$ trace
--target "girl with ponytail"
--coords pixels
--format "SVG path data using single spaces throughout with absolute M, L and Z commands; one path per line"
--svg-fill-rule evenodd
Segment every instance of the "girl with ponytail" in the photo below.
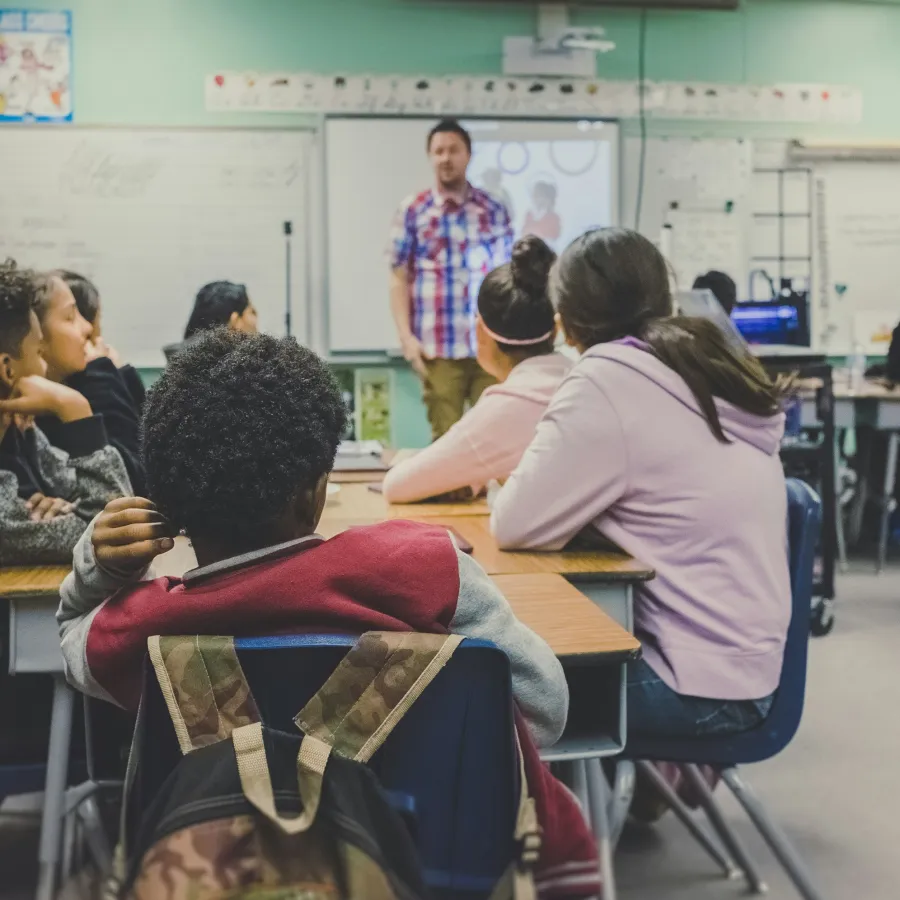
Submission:
M 492 529 L 502 547 L 559 549 L 588 526 L 654 569 L 657 577 L 634 592 L 635 629 L 643 644 L 643 659 L 629 667 L 628 727 L 631 734 L 684 737 L 751 729 L 765 717 L 780 676 L 791 602 L 786 547 L 786 492 L 779 452 L 784 423 L 779 390 L 754 358 L 732 347 L 713 322 L 674 315 L 666 262 L 656 248 L 637 232 L 615 228 L 587 232 L 566 249 L 554 269 L 549 284 L 567 340 L 583 355 L 553 399 L 522 462 L 498 496 L 492 514 Z
M 572 363 L 554 350 L 556 331 L 553 307 L 548 295 L 548 275 L 557 255 L 541 240 L 531 235 L 515 243 L 510 262 L 490 272 L 479 290 L 476 328 L 479 364 L 499 382 L 487 390 L 462 419 L 432 445 L 394 467 L 386 477 L 383 490 L 388 502 L 412 502 L 462 489 L 476 494 L 493 479 L 504 480 L 518 464 L 549 402 Z

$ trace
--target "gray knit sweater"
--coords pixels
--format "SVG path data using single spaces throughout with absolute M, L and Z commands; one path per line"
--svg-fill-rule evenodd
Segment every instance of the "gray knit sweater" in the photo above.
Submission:
M 71 564 L 74 547 L 90 521 L 111 499 L 130 495 L 132 491 L 125 466 L 117 450 L 109 444 L 102 417 L 96 416 L 72 424 L 68 452 L 51 446 L 41 431 L 35 427 L 22 434 L 8 435 L 3 444 L 5 449 L 12 448 L 13 452 L 0 456 L 0 566 L 56 564 Z M 33 486 L 48 496 L 58 497 L 77 504 L 75 512 L 44 522 L 32 522 L 22 494 L 29 493 Z M 19 480 L 26 477 L 27 472 L 29 488 L 23 490 Z

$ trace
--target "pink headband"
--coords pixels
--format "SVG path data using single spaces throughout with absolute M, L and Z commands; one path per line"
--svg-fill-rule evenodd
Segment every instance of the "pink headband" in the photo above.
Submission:
M 508 345 L 519 346 L 523 346 L 534 345 L 545 341 L 553 336 L 553 329 L 538 337 L 527 339 L 510 339 L 497 334 L 489 329 L 482 317 L 481 322 L 484 329 L 489 336 L 499 343 Z

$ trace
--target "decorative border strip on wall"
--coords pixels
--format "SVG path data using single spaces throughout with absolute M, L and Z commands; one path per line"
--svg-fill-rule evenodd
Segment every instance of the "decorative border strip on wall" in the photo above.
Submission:
M 342 75 L 290 73 L 220 72 L 206 77 L 205 106 L 209 112 L 287 112 L 406 115 L 460 115 L 636 118 L 640 113 L 641 87 L 637 81 L 572 80 L 535 78 Z M 675 82 L 646 82 L 643 87 L 644 111 L 653 119 L 695 119 L 754 122 L 859 123 L 862 117 L 862 92 L 853 87 L 817 84 L 749 85 Z

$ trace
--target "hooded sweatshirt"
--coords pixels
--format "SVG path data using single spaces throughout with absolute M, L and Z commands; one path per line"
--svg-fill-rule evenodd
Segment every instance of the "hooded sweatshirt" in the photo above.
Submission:
M 196 569 L 182 577 L 153 579 L 149 571 L 128 578 L 100 566 L 93 552 L 91 525 L 74 551 L 74 568 L 61 587 L 58 617 L 63 654 L 68 680 L 83 691 L 134 710 L 138 706 L 147 638 L 156 634 L 265 635 L 310 632 L 361 633 L 368 630 L 450 632 L 491 640 L 508 655 L 517 710 L 516 723 L 530 789 L 544 834 L 536 879 L 540 900 L 597 897 L 600 893 L 595 843 L 575 799 L 540 760 L 536 746 L 554 744 L 565 726 L 569 692 L 561 665 L 547 644 L 517 620 L 502 593 L 476 562 L 459 551 L 446 529 L 402 521 L 394 521 L 349 530 L 329 540 L 315 535 Z
M 394 467 L 385 478 L 383 489 L 385 498 L 392 503 L 414 502 L 469 486 L 475 495 L 492 480 L 507 478 L 517 465 L 534 435 L 535 428 L 560 384 L 573 363 L 560 353 L 551 353 L 525 359 L 515 367 L 504 382 L 486 389 L 477 403 L 444 435 L 429 447 Z
M 778 453 L 784 425 L 783 414 L 759 418 L 718 399 L 715 403 L 728 444 L 717 441 L 686 382 L 647 349 L 624 343 L 594 346 L 583 355 L 552 401 L 522 462 L 495 500 L 491 525 L 501 547 L 560 549 L 587 524 L 657 571 L 655 580 L 635 590 L 635 629 L 642 642 L 645 659 L 669 687 L 681 694 L 721 700 L 764 699 L 778 686 L 791 607 L 786 528 L 786 487 Z

